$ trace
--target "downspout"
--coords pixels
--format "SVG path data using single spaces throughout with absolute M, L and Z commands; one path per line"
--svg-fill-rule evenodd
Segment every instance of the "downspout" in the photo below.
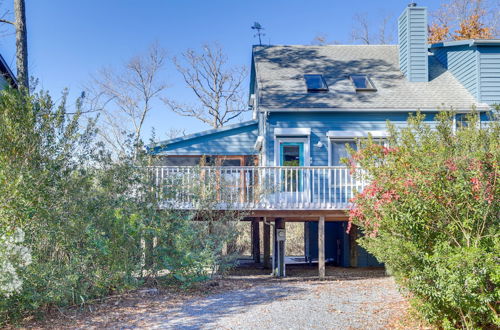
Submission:
M 262 165 L 264 166 L 268 166 L 267 153 L 267 122 L 269 113 L 267 109 L 263 112 L 262 117 L 263 115 L 262 121 L 263 119 L 263 124 L 262 126 L 263 130 L 262 135 L 263 133 L 264 139 L 262 149 L 262 156 L 263 154 L 262 160 L 263 158 Z

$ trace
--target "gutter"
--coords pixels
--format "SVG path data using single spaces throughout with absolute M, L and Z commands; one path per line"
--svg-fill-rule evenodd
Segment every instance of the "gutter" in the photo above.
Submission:
M 265 113 L 274 112 L 390 112 L 394 113 L 403 112 L 433 112 L 448 111 L 471 112 L 475 111 L 471 108 L 474 106 L 476 110 L 484 111 L 488 111 L 492 109 L 488 104 L 484 103 L 479 103 L 466 108 L 455 108 L 443 106 L 443 108 L 400 108 L 396 109 L 392 108 L 378 108 L 364 109 L 342 108 L 289 108 L 283 109 L 261 108 L 260 111 Z
M 468 47 L 477 46 L 500 46 L 500 39 L 470 39 L 470 40 L 448 41 L 433 44 L 429 44 L 428 47 L 429 49 L 436 48 L 450 47 L 457 46 L 470 46 Z

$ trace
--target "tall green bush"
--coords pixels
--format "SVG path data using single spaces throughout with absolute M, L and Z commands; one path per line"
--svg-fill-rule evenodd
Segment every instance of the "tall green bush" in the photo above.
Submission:
M 218 235 L 203 235 L 206 231 L 191 220 L 198 211 L 184 212 L 174 209 L 159 211 L 157 196 L 147 169 L 147 156 L 134 157 L 135 145 L 128 146 L 130 153 L 117 159 L 107 152 L 96 138 L 95 121 L 84 122 L 77 108 L 76 113 L 68 113 L 64 96 L 57 105 L 47 93 L 39 93 L 27 96 L 14 90 L 0 91 L 0 240 L 12 242 L 13 248 L 0 248 L 0 262 L 10 265 L 9 273 L 0 268 L 0 325 L 35 312 L 43 312 L 53 307 L 84 304 L 90 299 L 137 287 L 148 277 L 160 274 L 175 279 L 184 285 L 207 277 L 220 261 L 221 249 L 217 248 L 233 233 L 225 231 Z M 32 259 L 28 262 L 19 257 L 29 252 Z M 25 235 L 23 242 L 19 238 L 21 230 Z M 9 284 L 9 277 L 17 281 Z
M 362 141 L 360 150 L 352 153 L 351 166 L 359 166 L 364 169 L 364 177 L 372 183 L 353 199 L 354 206 L 350 211 L 350 223 L 359 226 L 365 234 L 360 240 L 360 244 L 382 261 L 411 298 L 414 305 L 429 322 L 445 328 L 476 328 L 496 325 L 500 326 L 498 313 L 500 297 L 500 237 L 500 126 L 497 117 L 493 117 L 489 123 L 479 123 L 479 114 L 473 113 L 467 116 L 467 121 L 456 124 L 453 119 L 454 113 L 444 112 L 436 116 L 437 126 L 433 127 L 424 121 L 424 115 L 418 114 L 409 118 L 407 128 L 397 128 L 388 123 L 390 135 L 387 147 L 372 139 Z

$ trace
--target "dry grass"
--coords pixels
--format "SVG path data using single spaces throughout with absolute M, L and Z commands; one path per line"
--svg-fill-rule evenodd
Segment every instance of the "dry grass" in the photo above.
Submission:
M 286 232 L 287 236 L 286 249 L 286 254 L 290 256 L 304 256 L 304 222 L 286 222 Z M 251 256 L 251 222 L 247 221 L 242 221 L 237 224 L 239 234 L 235 246 L 236 253 L 241 256 Z M 261 254 L 263 254 L 263 225 L 261 222 L 260 229 L 260 242 Z

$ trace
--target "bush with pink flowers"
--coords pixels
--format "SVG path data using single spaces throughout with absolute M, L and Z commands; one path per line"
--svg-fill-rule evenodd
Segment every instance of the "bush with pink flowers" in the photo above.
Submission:
M 385 147 L 371 138 L 360 142 L 362 147 L 355 153 L 352 149 L 350 165 L 362 167 L 365 178 L 372 183 L 354 198 L 349 223 L 359 226 L 364 234 L 359 243 L 383 262 L 424 318 L 431 323 L 444 328 L 464 327 L 469 328 L 500 326 L 499 312 L 500 288 L 500 129 L 498 113 L 493 114 L 487 122 L 480 122 L 478 113 L 468 114 L 466 123 L 455 124 L 453 112 L 443 112 L 435 116 L 436 126 L 425 120 L 424 114 L 418 114 L 409 118 L 407 126 L 398 128 L 389 123 L 390 136 Z

